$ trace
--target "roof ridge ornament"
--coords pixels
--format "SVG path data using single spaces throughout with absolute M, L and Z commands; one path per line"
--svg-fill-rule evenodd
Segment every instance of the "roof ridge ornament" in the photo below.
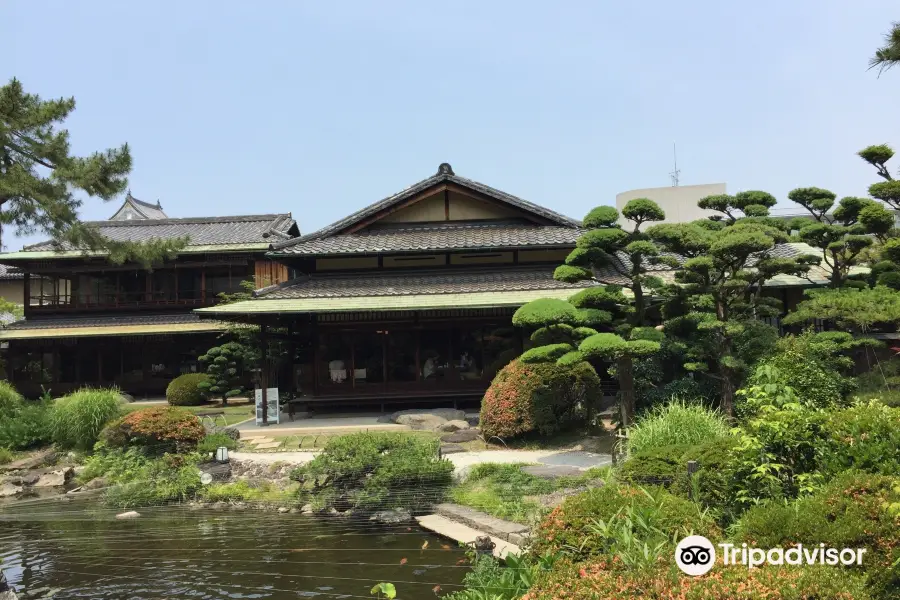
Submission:
M 449 163 L 445 162 L 440 164 L 438 170 L 437 175 L 455 175 L 452 167 Z

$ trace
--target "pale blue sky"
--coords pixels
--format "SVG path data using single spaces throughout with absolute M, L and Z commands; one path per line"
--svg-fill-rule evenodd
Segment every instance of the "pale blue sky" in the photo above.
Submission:
M 764 189 L 783 199 L 793 187 L 816 185 L 843 195 L 863 195 L 877 176 L 853 154 L 867 144 L 886 142 L 900 146 L 900 72 L 866 72 L 867 60 L 900 10 L 896 0 L 812 0 L 588 2 L 475 1 L 281 2 L 7 0 L 0 5 L 0 37 L 5 43 L 0 78 L 19 77 L 28 91 L 51 97 L 75 95 L 79 106 L 68 123 L 76 152 L 86 152 L 129 141 L 135 158 L 130 188 L 138 199 L 161 202 L 170 217 L 290 211 L 308 233 L 435 172 L 439 162 L 449 161 L 457 172 L 580 219 L 593 205 L 614 203 L 616 193 L 633 188 L 669 185 L 673 141 L 677 141 L 682 184 L 727 181 L 730 190 Z M 115 208 L 92 198 L 81 212 L 85 219 L 106 219 Z M 9 250 L 22 246 L 10 237 Z

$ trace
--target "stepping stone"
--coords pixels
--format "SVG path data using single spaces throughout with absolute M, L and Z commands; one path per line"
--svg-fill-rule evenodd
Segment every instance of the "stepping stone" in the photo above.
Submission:
M 465 452 L 467 450 L 458 444 L 450 443 L 441 444 L 440 450 L 442 455 L 454 454 L 457 453 Z
M 474 441 L 479 438 L 479 431 L 472 429 L 464 429 L 448 434 L 444 435 L 440 438 L 440 442 L 453 443 L 455 444 Z
M 254 438 L 249 442 L 252 444 L 259 444 L 270 443 L 276 441 L 272 438 L 265 437 L 261 438 Z
M 256 445 L 256 449 L 273 449 L 277 448 L 281 446 L 281 442 L 271 441 L 273 442 L 269 442 Z
M 521 470 L 525 473 L 540 478 L 552 480 L 562 477 L 579 476 L 584 474 L 584 471 L 576 467 L 568 466 L 537 465 L 523 467 Z

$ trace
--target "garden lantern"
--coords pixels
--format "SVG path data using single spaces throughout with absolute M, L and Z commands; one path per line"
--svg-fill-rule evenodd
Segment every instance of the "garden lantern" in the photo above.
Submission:
M 220 463 L 228 463 L 229 459 L 228 448 L 224 446 L 217 447 L 215 454 L 215 460 Z

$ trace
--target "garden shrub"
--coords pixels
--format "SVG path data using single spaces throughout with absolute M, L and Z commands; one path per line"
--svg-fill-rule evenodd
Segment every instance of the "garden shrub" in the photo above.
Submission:
M 900 474 L 900 409 L 889 407 L 877 402 L 857 404 L 850 408 L 828 414 L 824 427 L 824 432 L 827 446 L 823 458 L 823 470 L 828 474 L 835 475 L 851 469 L 860 471 L 890 475 Z
M 300 497 L 321 509 L 335 508 L 340 511 L 350 510 L 363 512 L 403 508 L 415 513 L 429 510 L 432 505 L 442 501 L 452 480 L 453 464 L 448 460 L 438 458 L 439 442 L 410 435 L 379 432 L 366 432 L 336 437 L 329 440 L 324 450 L 310 462 L 294 470 L 290 477 L 304 485 Z
M 626 453 L 631 454 L 671 445 L 690 445 L 712 440 L 728 437 L 731 428 L 722 415 L 699 404 L 688 403 L 680 399 L 673 399 L 668 404 L 656 406 L 638 417 L 634 425 L 628 429 L 628 436 L 626 442 Z
M 14 456 L 12 452 L 8 449 L 0 446 L 0 465 L 7 464 L 13 461 Z
M 682 377 L 656 387 L 648 387 L 638 393 L 639 407 L 650 407 L 668 402 L 672 398 L 690 398 L 700 404 L 711 405 L 718 396 L 719 391 L 710 379 L 703 379 L 691 377 Z
M 689 446 L 681 444 L 654 447 L 630 455 L 618 471 L 619 478 L 624 482 L 637 485 L 653 485 L 667 487 L 671 486 L 679 475 L 686 471 L 686 466 L 682 461 L 682 457 Z
M 83 450 L 90 450 L 96 442 L 100 433 L 107 424 L 122 413 L 122 399 L 118 389 L 107 389 L 82 388 L 57 400 L 50 409 L 50 423 L 53 441 L 62 448 L 77 448 Z
M 0 448 L 7 448 L 15 450 L 24 450 L 43 445 L 51 442 L 51 435 L 49 413 L 49 403 L 42 401 L 27 401 L 23 400 L 14 408 L 12 403 L 6 403 L 3 413 L 0 413 Z
M 214 454 L 217 449 L 224 446 L 230 450 L 236 450 L 239 445 L 237 440 L 225 433 L 212 433 L 207 435 L 201 440 L 197 446 L 196 451 L 202 455 L 207 455 Z
M 646 600 L 754 600 L 765 598 L 784 600 L 871 600 L 872 596 L 867 592 L 863 581 L 835 567 L 766 567 L 749 570 L 744 565 L 726 566 L 717 565 L 709 576 L 693 577 L 683 574 L 671 564 L 671 558 L 667 556 L 665 563 L 651 569 L 631 570 L 606 560 L 596 560 L 582 564 L 558 564 L 547 576 L 539 577 L 528 593 L 520 600 L 631 600 L 638 598 Z
M 593 368 L 586 361 L 564 367 L 553 363 L 525 364 L 517 360 L 504 367 L 493 380 L 483 399 L 481 411 L 481 427 L 485 437 L 513 438 L 531 433 L 551 435 L 570 425 L 581 417 L 586 409 L 602 397 L 600 380 Z
M 829 361 L 816 350 L 816 346 L 811 343 L 812 336 L 805 334 L 799 337 L 791 336 L 779 341 L 779 350 L 771 356 L 761 361 L 747 384 L 751 386 L 756 386 L 766 382 L 778 383 L 792 388 L 802 404 L 814 408 L 831 408 L 842 404 L 843 398 L 855 385 L 851 379 L 847 378 L 835 367 L 834 360 Z M 766 374 L 766 367 L 774 369 L 775 381 L 771 380 Z
M 24 399 L 12 385 L 7 380 L 0 380 L 0 418 L 4 418 L 15 413 L 18 408 L 22 405 Z
M 180 453 L 194 451 L 206 435 L 205 430 L 197 416 L 182 408 L 165 406 L 144 409 L 133 412 L 111 423 L 103 432 L 102 439 L 106 445 L 113 448 L 139 447 L 149 454 Z
M 207 375 L 202 373 L 188 373 L 179 376 L 172 380 L 167 387 L 166 392 L 166 397 L 169 404 L 173 406 L 193 406 L 205 404 L 206 400 L 203 392 L 199 386 L 202 383 L 208 381 Z
M 800 543 L 817 546 L 822 543 L 829 547 L 842 548 L 866 548 L 867 552 L 860 568 L 867 576 L 869 589 L 874 597 L 888 600 L 900 587 L 900 515 L 890 513 L 886 507 L 891 503 L 900 500 L 900 490 L 895 489 L 898 480 L 894 477 L 855 473 L 846 473 L 837 477 L 814 494 L 798 500 L 792 505 L 773 502 L 754 507 L 747 511 L 736 526 L 737 543 L 746 542 L 752 545 L 765 548 Z M 850 570 L 858 567 L 842 567 Z
M 729 523 L 740 514 L 742 508 L 734 502 L 735 494 L 735 481 L 732 456 L 737 450 L 737 439 L 730 437 L 715 440 L 689 447 L 681 457 L 681 471 L 669 491 L 682 497 L 691 497 L 719 518 L 720 523 Z M 698 469 L 689 480 L 686 472 L 687 461 L 697 461 Z
M 116 508 L 137 508 L 184 501 L 194 497 L 201 488 L 200 472 L 197 467 L 199 455 L 175 455 L 167 454 L 157 458 L 147 456 L 139 447 L 126 450 L 102 449 L 87 459 L 84 472 L 79 476 L 79 481 L 88 481 L 97 477 L 104 477 L 108 487 L 104 496 L 105 503 Z
M 476 557 L 473 561 L 472 569 L 465 574 L 464 581 L 465 589 L 445 595 L 444 600 L 519 600 L 530 588 L 535 580 L 552 572 L 558 558 L 552 555 L 539 556 L 508 554 L 502 564 L 492 556 Z
M 894 408 L 900 408 L 900 389 L 893 390 L 885 390 L 877 392 L 866 392 L 854 394 L 853 399 L 854 401 L 866 403 L 870 401 L 876 401 L 887 406 Z
M 545 517 L 533 535 L 532 552 L 553 554 L 562 553 L 579 560 L 595 556 L 615 557 L 622 562 L 642 561 L 674 550 L 673 537 L 676 541 L 692 532 L 714 540 L 720 532 L 712 517 L 692 502 L 675 496 L 659 488 L 644 489 L 625 485 L 606 484 L 569 497 Z

